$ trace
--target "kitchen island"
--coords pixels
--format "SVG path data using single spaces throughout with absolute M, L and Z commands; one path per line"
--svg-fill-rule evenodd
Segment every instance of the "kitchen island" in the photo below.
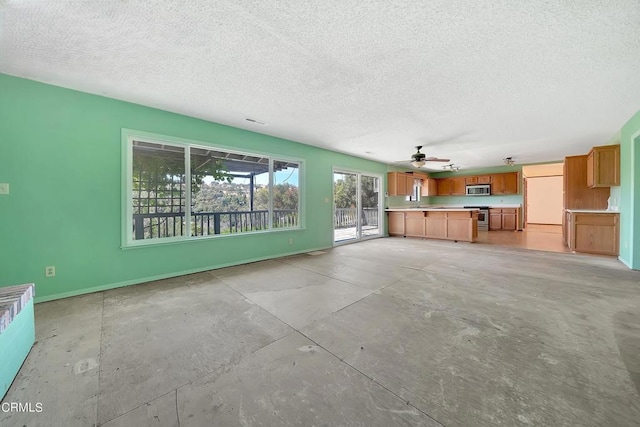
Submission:
M 388 214 L 388 232 L 390 236 L 397 236 L 442 239 L 458 241 L 475 242 L 478 235 L 478 208 L 472 208 L 419 207 L 420 208 L 401 207 L 385 209 Z

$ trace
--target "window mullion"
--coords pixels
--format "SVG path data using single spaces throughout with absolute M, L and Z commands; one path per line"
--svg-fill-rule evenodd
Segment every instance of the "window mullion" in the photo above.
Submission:
M 273 229 L 273 219 L 274 215 L 273 208 L 273 188 L 274 176 L 273 178 L 274 170 L 274 161 L 271 157 L 269 160 L 269 168 L 268 187 L 268 191 L 269 195 L 268 200 L 268 229 L 271 230 Z
M 187 229 L 185 235 L 188 239 L 192 237 L 191 222 L 191 146 L 187 145 L 185 151 L 185 218 L 185 226 Z

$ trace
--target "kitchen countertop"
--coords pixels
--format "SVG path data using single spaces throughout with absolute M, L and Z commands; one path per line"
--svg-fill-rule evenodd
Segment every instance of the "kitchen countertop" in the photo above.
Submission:
M 619 214 L 619 211 L 607 210 L 599 209 L 601 210 L 589 209 L 565 209 L 569 212 L 574 213 L 583 213 L 604 214 Z
M 464 208 L 464 206 L 486 206 L 490 208 L 519 208 L 523 207 L 519 204 L 494 204 L 471 203 L 463 205 L 427 205 L 418 207 L 412 206 L 402 206 L 390 207 L 385 209 L 386 211 L 397 210 L 422 210 L 420 209 L 429 210 L 476 210 L 479 208 Z
M 388 212 L 393 211 L 477 211 L 479 208 L 469 208 L 455 207 L 451 208 L 447 207 L 394 207 L 392 208 L 388 208 L 384 210 Z

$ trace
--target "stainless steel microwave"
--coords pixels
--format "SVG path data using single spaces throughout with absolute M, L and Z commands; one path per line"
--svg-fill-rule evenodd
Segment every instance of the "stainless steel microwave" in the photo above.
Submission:
M 466 195 L 471 196 L 477 196 L 486 195 L 486 196 L 490 195 L 490 184 L 485 184 L 481 185 L 467 185 L 466 188 Z

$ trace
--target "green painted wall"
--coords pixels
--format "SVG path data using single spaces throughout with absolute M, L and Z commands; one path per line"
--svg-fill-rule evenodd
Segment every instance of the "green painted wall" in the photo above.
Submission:
M 0 196 L 0 286 L 35 282 L 37 295 L 36 302 L 100 290 L 229 265 L 332 246 L 332 205 L 323 199 L 332 197 L 332 167 L 343 167 L 385 175 L 387 165 L 293 142 L 142 106 L 0 74 L 0 182 L 10 184 L 10 195 Z M 305 193 L 306 229 L 259 234 L 247 234 L 121 250 L 121 128 L 126 128 L 198 141 L 207 144 L 220 144 L 246 151 L 258 151 L 305 159 Z M 44 278 L 44 267 L 56 265 L 56 277 Z M 289 237 L 294 240 L 293 246 L 288 244 Z
M 633 269 L 640 269 L 640 141 L 640 110 L 624 125 L 620 132 L 621 158 L 620 214 L 620 260 Z

